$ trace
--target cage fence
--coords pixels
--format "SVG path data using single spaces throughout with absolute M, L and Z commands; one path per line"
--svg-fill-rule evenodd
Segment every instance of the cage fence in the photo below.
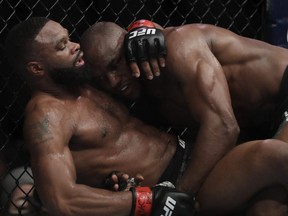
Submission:
M 0 176 L 2 181 L 8 176 L 12 179 L 13 187 L 9 189 L 1 184 L 1 194 L 0 215 L 7 214 L 7 205 L 17 205 L 11 201 L 11 192 L 16 188 L 21 188 L 22 179 L 27 172 L 29 161 L 29 155 L 23 146 L 22 133 L 23 112 L 26 103 L 30 96 L 30 90 L 20 77 L 11 69 L 6 60 L 5 55 L 4 42 L 7 34 L 12 26 L 33 16 L 44 16 L 59 22 L 68 29 L 72 40 L 78 41 L 81 35 L 89 26 L 98 21 L 110 21 L 115 22 L 123 27 L 127 27 L 129 24 L 138 19 L 148 19 L 160 24 L 164 27 L 182 25 L 190 23 L 207 23 L 223 27 L 244 36 L 265 40 L 266 22 L 266 0 L 102 0 L 100 1 L 92 0 L 0 0 L 0 62 L 1 66 L 0 81 L 0 136 L 1 140 L 0 153 Z M 26 195 L 26 201 L 22 204 L 22 208 L 18 206 L 17 215 L 24 215 L 24 207 L 27 202 L 33 204 L 29 197 L 32 192 L 22 190 Z M 13 176 L 13 170 L 18 167 L 23 167 L 23 171 Z M 180 133 L 181 136 L 186 133 L 187 129 L 183 129 Z

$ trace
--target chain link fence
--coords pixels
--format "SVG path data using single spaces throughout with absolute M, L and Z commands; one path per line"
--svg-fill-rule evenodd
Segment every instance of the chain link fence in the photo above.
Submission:
M 11 69 L 6 61 L 4 46 L 5 37 L 12 26 L 32 16 L 45 16 L 61 23 L 64 27 L 68 29 L 72 40 L 78 41 L 83 31 L 88 28 L 91 24 L 101 20 L 115 22 L 121 26 L 126 27 L 132 22 L 138 19 L 148 19 L 158 23 L 164 27 L 169 26 L 181 25 L 189 23 L 205 23 L 214 24 L 231 30 L 241 35 L 258 39 L 265 40 L 266 20 L 266 0 L 132 0 L 70 0 L 0 0 L 0 62 L 1 66 L 0 81 L 0 137 L 1 141 L 0 150 L 0 176 L 2 180 L 9 176 L 12 180 L 13 185 L 12 189 L 1 184 L 0 188 L 2 197 L 0 207 L 0 215 L 5 215 L 7 212 L 5 204 L 7 200 L 9 205 L 19 206 L 11 200 L 11 192 L 16 188 L 21 188 L 21 179 L 27 174 L 26 169 L 30 157 L 23 147 L 22 132 L 23 111 L 30 94 L 28 87 L 15 72 Z M 20 166 L 24 166 L 23 171 L 16 175 L 11 172 L 13 169 Z M 28 197 L 32 189 L 27 192 L 22 190 L 26 196 L 26 203 L 31 202 Z M 15 215 L 24 215 L 20 207 Z M 181 134 L 187 133 L 184 129 Z M 25 202 L 21 205 L 24 209 Z

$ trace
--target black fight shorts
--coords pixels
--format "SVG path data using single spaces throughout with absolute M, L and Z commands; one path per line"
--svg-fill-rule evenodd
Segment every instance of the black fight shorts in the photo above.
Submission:
M 286 68 L 281 82 L 279 94 L 277 99 L 277 103 L 278 105 L 276 109 L 274 121 L 272 129 L 274 136 L 276 136 L 287 123 L 288 121 L 288 65 Z
M 186 169 L 188 162 L 190 159 L 190 155 L 192 147 L 192 143 L 188 143 L 183 140 L 178 136 L 178 143 L 175 154 L 174 155 L 168 166 L 160 178 L 161 179 L 157 182 L 160 183 L 165 181 L 169 181 L 172 183 L 176 186 L 181 177 Z

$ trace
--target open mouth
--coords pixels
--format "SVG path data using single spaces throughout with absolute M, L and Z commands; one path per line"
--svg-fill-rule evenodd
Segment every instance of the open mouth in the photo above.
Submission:
M 127 96 L 128 96 L 130 92 L 130 87 L 129 83 L 125 82 L 123 83 L 116 88 L 115 89 L 116 92 L 114 92 L 120 95 Z
M 81 51 L 80 50 L 77 54 L 75 62 L 74 61 L 74 66 L 77 67 L 83 66 L 85 63 L 85 61 L 83 59 L 83 52 Z
M 118 91 L 123 92 L 125 92 L 128 88 L 129 85 L 126 83 L 122 84 L 118 89 Z

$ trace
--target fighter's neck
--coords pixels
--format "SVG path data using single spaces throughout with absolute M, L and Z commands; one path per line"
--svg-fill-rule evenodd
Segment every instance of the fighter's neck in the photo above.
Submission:
M 47 85 L 45 86 L 35 86 L 33 93 L 35 95 L 44 94 L 52 96 L 57 98 L 64 99 L 75 99 L 82 95 L 81 87 L 75 87 L 69 86 L 71 87 L 59 85 L 53 85 L 47 86 Z

